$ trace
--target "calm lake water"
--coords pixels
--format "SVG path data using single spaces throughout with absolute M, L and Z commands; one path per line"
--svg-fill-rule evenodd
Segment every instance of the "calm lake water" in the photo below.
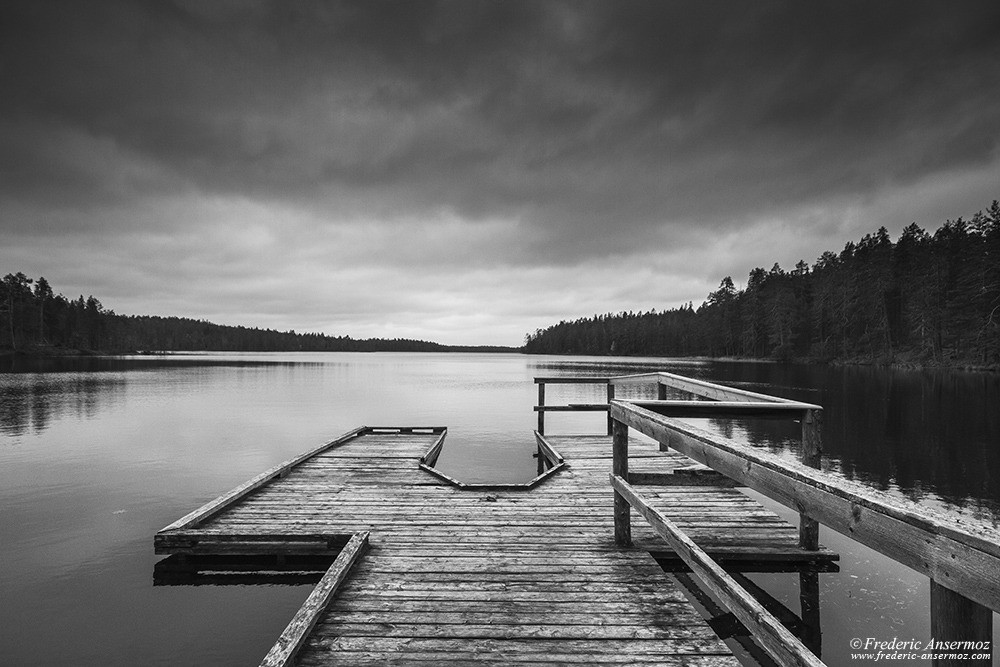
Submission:
M 256 665 L 311 589 L 309 585 L 153 586 L 154 532 L 270 466 L 359 425 L 448 426 L 449 436 L 438 467 L 473 481 L 520 481 L 534 476 L 535 376 L 566 374 L 606 375 L 665 370 L 824 405 L 824 467 L 932 506 L 997 524 L 1000 512 L 1000 375 L 947 371 L 912 371 L 676 360 L 456 354 L 216 354 L 62 360 L 0 370 L 0 665 Z M 824 658 L 830 665 L 850 664 L 848 642 L 853 637 L 929 639 L 928 579 L 824 528 L 820 539 L 842 554 L 841 573 L 820 575 Z M 748 421 L 707 424 L 720 432 L 788 456 L 796 455 L 797 426 Z M 548 432 L 604 432 L 604 415 L 548 415 Z M 763 574 L 750 577 L 797 613 L 797 575 Z M 549 404 L 603 400 L 598 388 L 551 385 L 546 392 Z

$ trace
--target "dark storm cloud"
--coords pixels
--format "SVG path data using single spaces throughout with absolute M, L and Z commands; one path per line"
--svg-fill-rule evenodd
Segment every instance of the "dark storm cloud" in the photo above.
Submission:
M 996 158 L 1000 127 L 999 6 L 994 3 L 638 3 L 395 2 L 323 3 L 75 2 L 5 4 L 2 38 L 5 196 L 59 196 L 100 202 L 139 196 L 162 187 L 310 202 L 313 207 L 388 217 L 453 211 L 463 218 L 517 217 L 534 238 L 574 238 L 558 247 L 565 254 L 599 251 L 607 224 L 632 232 L 678 223 L 735 224 L 760 211 L 921 178 L 930 172 L 980 164 Z M 149 164 L 150 177 L 125 185 L 104 173 L 107 159 Z M 92 164 L 74 154 L 93 141 Z
M 158 312 L 277 327 L 312 327 L 355 335 L 418 335 L 450 342 L 518 342 L 520 334 L 559 319 L 608 310 L 662 308 L 702 299 L 723 275 L 744 276 L 752 266 L 814 258 L 886 223 L 894 232 L 914 219 L 928 227 L 988 205 L 1000 180 L 1000 6 L 995 2 L 512 2 L 257 2 L 182 0 L 11 0 L 0 4 L 0 258 L 3 269 L 46 275 L 58 289 L 96 293 L 121 312 Z

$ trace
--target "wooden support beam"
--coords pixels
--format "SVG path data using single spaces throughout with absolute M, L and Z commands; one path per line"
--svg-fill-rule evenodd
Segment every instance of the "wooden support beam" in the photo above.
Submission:
M 430 466 L 434 466 L 439 458 L 447 432 L 447 430 L 445 429 L 441 431 L 439 436 L 435 442 L 421 458 L 420 462 Z
M 760 648 L 753 640 L 749 632 L 735 617 L 732 613 L 725 610 L 705 591 L 695 578 L 685 572 L 681 572 L 674 575 L 676 579 L 694 599 L 699 602 L 709 616 L 709 624 L 722 639 L 731 639 L 739 644 L 757 665 L 769 665 L 771 661 L 767 653 Z
M 800 591 L 800 605 L 801 617 L 804 626 L 803 643 L 816 655 L 822 657 L 822 631 L 820 609 L 819 575 L 817 571 L 803 571 L 799 573 Z
M 677 486 L 707 486 L 729 488 L 737 486 L 732 480 L 710 469 L 710 474 L 685 474 L 677 470 L 670 473 L 652 472 L 630 471 L 628 480 L 634 485 Z
M 535 377 L 533 381 L 537 384 L 606 384 L 610 381 L 608 377 L 591 377 L 569 376 L 561 376 L 559 377 Z
M 616 420 L 613 424 L 612 432 L 613 474 L 623 479 L 628 479 L 628 425 Z M 628 546 L 632 545 L 630 507 L 628 501 L 616 490 L 614 498 L 614 510 L 615 542 L 620 546 Z
M 743 573 L 738 571 L 727 571 L 737 584 L 753 596 L 759 603 L 791 632 L 798 637 L 802 639 L 804 628 L 803 620 L 790 609 Z
M 608 411 L 608 403 L 595 403 L 593 404 L 575 404 L 559 405 L 535 406 L 533 410 L 539 413 L 550 412 L 557 412 L 604 411 Z
M 538 413 L 537 422 L 537 429 L 538 433 L 544 434 L 545 416 L 544 410 L 545 404 L 545 382 L 536 378 L 535 380 L 538 384 L 538 395 L 536 408 L 535 408 Z
M 706 549 L 706 553 L 728 572 L 743 572 L 794 573 L 839 572 L 839 567 L 834 559 L 839 556 L 831 552 L 812 552 L 819 557 L 812 560 L 800 560 L 805 552 L 798 550 L 794 552 L 788 551 L 783 554 L 765 554 L 770 558 L 761 558 L 762 554 L 750 552 L 738 553 Z M 667 572 L 690 572 L 690 568 L 681 558 L 671 551 L 658 551 L 654 549 L 649 552 L 661 567 Z
M 939 656 L 932 662 L 937 667 L 965 667 L 970 665 L 988 667 L 993 664 L 992 655 L 992 614 L 991 610 L 947 588 L 932 579 L 930 594 L 931 620 L 931 636 L 935 642 L 959 642 L 958 648 L 954 648 L 950 645 L 931 651 Z M 959 654 L 983 654 L 979 659 L 957 658 Z
M 699 547 L 675 524 L 645 501 L 626 480 L 612 473 L 610 480 L 614 490 L 643 515 L 658 535 L 664 539 L 691 568 L 693 573 L 723 602 L 724 606 L 732 612 L 776 662 L 783 667 L 820 667 L 824 664 L 812 653 L 787 629 Z
M 369 532 L 363 532 L 352 537 L 298 611 L 260 664 L 260 667 L 286 667 L 294 664 L 295 657 L 321 614 L 330 603 L 341 583 L 345 580 L 353 566 L 368 550 Z
M 464 488 L 468 485 L 448 475 L 435 467 L 420 463 L 419 468 L 458 488 Z
M 609 407 L 611 402 L 615 399 L 615 386 L 609 383 L 607 386 L 607 400 Z M 610 414 L 610 408 L 607 418 L 607 432 L 609 436 L 613 434 L 613 420 Z
M 549 462 L 553 466 L 564 462 L 564 458 L 541 433 L 536 431 L 535 434 L 536 441 L 539 451 Z

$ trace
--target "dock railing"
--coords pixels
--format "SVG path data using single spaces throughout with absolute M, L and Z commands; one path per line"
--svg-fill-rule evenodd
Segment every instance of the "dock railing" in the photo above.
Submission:
M 537 377 L 533 379 L 537 386 L 538 396 L 538 401 L 534 409 L 537 414 L 537 430 L 539 434 L 545 435 L 545 412 L 576 412 L 609 411 L 610 402 L 615 398 L 615 388 L 608 377 Z M 595 384 L 607 386 L 607 402 L 601 403 L 582 403 L 563 405 L 546 405 L 546 384 Z M 607 434 L 611 435 L 612 421 L 609 413 Z
M 657 400 L 609 400 L 613 456 L 610 480 L 615 494 L 615 540 L 623 546 L 631 543 L 630 509 L 634 507 L 747 627 L 780 665 L 823 664 L 783 629 L 753 598 L 661 513 L 647 503 L 628 477 L 628 444 L 630 427 L 658 441 L 662 449 L 672 448 L 734 480 L 800 513 L 800 546 L 805 549 L 817 549 L 819 522 L 931 578 L 930 608 L 932 637 L 937 641 L 968 642 L 968 653 L 991 654 L 992 610 L 1000 610 L 1000 531 L 984 524 L 967 523 L 818 469 L 821 455 L 820 428 L 822 421 L 820 406 L 783 399 L 665 373 L 607 378 L 609 387 L 640 384 L 657 386 Z M 789 418 L 801 421 L 803 448 L 801 464 L 694 427 L 677 419 L 686 417 L 740 417 Z M 710 400 L 682 401 L 664 399 L 669 386 Z M 991 664 L 991 657 L 960 664 Z M 818 580 L 803 579 L 803 585 L 818 585 Z
M 820 406 L 724 386 L 665 372 L 612 377 L 537 377 L 533 379 L 538 388 L 538 403 L 534 408 L 538 421 L 537 432 L 545 435 L 545 412 L 608 411 L 607 434 L 612 436 L 614 419 L 611 408 L 617 386 L 656 386 L 657 401 L 627 401 L 631 405 L 645 406 L 659 412 L 666 410 L 674 417 L 758 417 L 800 420 L 802 425 L 801 461 L 808 466 L 819 469 L 822 452 L 821 440 L 822 410 Z M 607 402 L 560 405 L 546 405 L 546 384 L 595 384 L 607 386 Z M 808 516 L 800 515 L 800 547 L 813 550 L 818 548 L 819 524 Z M 708 400 L 702 401 L 666 401 L 669 388 L 686 392 Z M 660 446 L 669 447 L 669 438 Z

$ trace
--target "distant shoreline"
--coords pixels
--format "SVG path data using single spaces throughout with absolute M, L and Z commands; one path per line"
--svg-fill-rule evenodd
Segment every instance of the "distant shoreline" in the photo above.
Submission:
M 955 370 L 979 372 L 1000 372 L 1000 365 L 978 365 L 961 362 L 949 363 L 945 361 L 920 361 L 901 359 L 877 359 L 873 358 L 829 359 L 801 358 L 780 359 L 725 356 L 721 357 L 696 356 L 673 356 L 665 358 L 699 361 L 754 363 L 785 363 L 798 365 L 865 366 L 902 370 Z M 142 350 L 110 351 L 73 349 L 50 346 L 36 347 L 28 349 L 0 349 L 0 359 L 22 358 L 27 359 L 83 358 L 109 356 L 166 356 L 201 353 L 311 353 L 323 351 L 305 350 Z M 498 346 L 441 346 L 437 349 L 424 351 L 438 354 L 463 353 L 504 354 L 523 354 L 531 356 L 547 356 L 551 353 L 530 353 L 521 348 Z M 590 353 L 573 353 L 565 352 L 555 356 L 580 357 L 629 358 L 657 357 L 657 355 L 640 354 L 626 355 L 597 355 Z M 364 354 L 379 352 L 399 352 L 399 350 L 354 350 L 349 352 Z
M 899 358 L 892 359 L 856 357 L 843 359 L 839 358 L 825 359 L 804 357 L 776 358 L 727 356 L 713 357 L 701 355 L 683 356 L 674 355 L 668 356 L 641 353 L 625 355 L 614 355 L 568 352 L 552 353 L 523 352 L 529 355 L 541 356 L 550 355 L 554 356 L 620 358 L 640 358 L 647 357 L 724 362 L 787 364 L 842 367 L 849 366 L 867 366 L 903 370 L 914 370 L 931 369 L 972 371 L 981 372 L 1000 372 L 1000 364 L 973 364 L 963 361 L 916 360 Z
M 0 348 L 0 358 L 10 358 L 15 357 L 37 359 L 112 356 L 167 356 L 172 355 L 210 352 L 225 353 L 304 353 L 329 352 L 320 350 L 293 350 L 283 349 L 261 350 L 121 350 L 116 351 L 76 349 L 51 346 L 35 347 L 14 350 L 10 348 Z M 489 354 L 512 353 L 524 353 L 522 348 L 498 346 L 452 346 L 440 345 L 436 349 L 419 351 L 437 353 L 485 353 Z M 373 352 L 399 352 L 391 349 L 379 350 L 351 350 L 346 352 L 368 353 Z

